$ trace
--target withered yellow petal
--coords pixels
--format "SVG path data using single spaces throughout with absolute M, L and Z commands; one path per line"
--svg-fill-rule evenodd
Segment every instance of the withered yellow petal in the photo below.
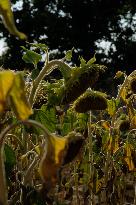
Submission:
M 39 170 L 41 177 L 46 184 L 47 188 L 52 187 L 56 184 L 57 180 L 57 175 L 61 165 L 62 165 L 65 153 L 65 151 L 67 144 L 67 140 L 64 136 L 63 138 L 59 137 L 53 135 L 52 137 L 51 135 L 48 141 L 48 145 L 46 149 L 40 162 L 39 169 Z

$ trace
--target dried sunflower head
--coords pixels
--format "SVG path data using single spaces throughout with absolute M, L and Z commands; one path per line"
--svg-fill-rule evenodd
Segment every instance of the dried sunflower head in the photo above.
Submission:
M 134 94 L 135 92 L 136 94 L 136 78 L 133 78 L 130 83 L 130 88 Z
M 86 112 L 90 110 L 105 110 L 107 107 L 107 100 L 104 93 L 98 92 L 99 91 L 94 91 L 90 90 L 92 91 L 87 91 L 75 101 L 74 106 L 74 107 L 76 111 L 77 112 L 82 113 Z
M 61 96 L 62 94 L 61 100 L 61 104 L 68 104 L 77 99 L 81 94 L 85 92 L 85 91 L 89 86 L 93 86 L 98 79 L 99 78 L 99 74 L 103 72 L 104 71 L 106 67 L 102 65 L 93 64 L 90 66 L 86 66 L 83 68 L 77 68 L 78 72 L 74 71 L 71 78 L 66 82 L 65 86 L 62 91 Z
M 127 119 L 123 120 L 121 120 L 119 125 L 119 129 L 121 132 L 126 131 L 128 131 L 130 128 L 130 121 Z
M 64 165 L 74 160 L 80 152 L 80 150 L 83 144 L 84 140 L 84 138 L 82 134 L 78 132 L 79 133 L 72 131 L 74 132 L 69 133 L 66 137 L 68 139 L 67 150 L 64 158 L 63 165 Z

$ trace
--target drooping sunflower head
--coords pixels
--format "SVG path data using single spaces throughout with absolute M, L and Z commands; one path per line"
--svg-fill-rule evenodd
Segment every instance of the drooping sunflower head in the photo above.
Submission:
M 130 121 L 127 119 L 123 120 L 121 120 L 119 125 L 119 129 L 121 132 L 128 131 L 130 128 Z
M 74 104 L 74 109 L 75 107 L 76 112 L 83 113 L 84 113 L 90 110 L 105 110 L 107 107 L 107 100 L 104 93 L 96 91 L 95 91 L 89 90 L 91 91 L 87 91 L 76 100 Z
M 74 131 L 70 133 L 66 136 L 66 137 L 68 141 L 67 146 L 67 151 L 66 151 L 64 159 L 63 164 L 64 165 L 72 161 L 77 157 L 80 152 L 82 145 L 83 147 L 84 138 L 82 134 L 78 132 L 74 132 Z
M 130 88 L 133 93 L 136 93 L 136 78 L 133 78 L 130 83 Z
M 88 87 L 92 87 L 95 84 L 99 77 L 100 73 L 104 72 L 105 68 L 105 66 L 94 64 L 90 66 L 86 66 L 83 68 L 77 68 L 78 72 L 75 71 L 77 70 L 74 70 L 71 78 L 66 82 L 65 87 L 63 90 L 61 100 L 61 104 L 68 104 L 75 100 L 82 94 L 83 94 Z

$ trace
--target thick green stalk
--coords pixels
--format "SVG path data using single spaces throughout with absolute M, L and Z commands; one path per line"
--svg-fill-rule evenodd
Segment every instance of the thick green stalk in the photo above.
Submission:
M 31 106 L 33 105 L 35 97 L 39 87 L 40 83 L 43 79 L 45 76 L 46 75 L 50 73 L 54 68 L 59 67 L 64 67 L 68 68 L 66 67 L 70 68 L 69 65 L 68 65 L 62 61 L 60 60 L 53 60 L 51 61 L 46 63 L 45 65 L 37 77 L 33 82 L 29 97 L 29 102 Z

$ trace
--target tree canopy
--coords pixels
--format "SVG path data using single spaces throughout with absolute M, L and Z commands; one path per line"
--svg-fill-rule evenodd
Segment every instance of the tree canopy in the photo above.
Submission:
M 39 0 L 13 0 L 11 1 L 13 8 L 14 15 L 16 22 L 17 28 L 25 33 L 28 37 L 28 42 L 38 42 L 47 44 L 50 50 L 58 50 L 54 52 L 52 57 L 62 57 L 64 52 L 65 51 L 73 47 L 75 48 L 73 62 L 78 62 L 78 56 L 81 55 L 87 60 L 96 52 L 96 56 L 98 63 L 103 63 L 109 65 L 112 72 L 119 70 L 126 70 L 126 72 L 130 72 L 135 69 L 136 45 L 136 7 L 135 0 L 77 0 L 79 1 L 71 0 L 45 0 L 47 1 Z M 13 36 L 5 29 L 2 23 L 0 25 L 0 38 L 4 38 L 9 49 L 5 52 L 1 58 L 1 63 L 5 68 L 18 69 L 18 70 L 22 69 L 26 66 L 22 59 L 22 51 L 21 46 L 26 45 L 25 41 L 19 40 Z M 104 45 L 108 45 L 108 49 L 100 46 Z

